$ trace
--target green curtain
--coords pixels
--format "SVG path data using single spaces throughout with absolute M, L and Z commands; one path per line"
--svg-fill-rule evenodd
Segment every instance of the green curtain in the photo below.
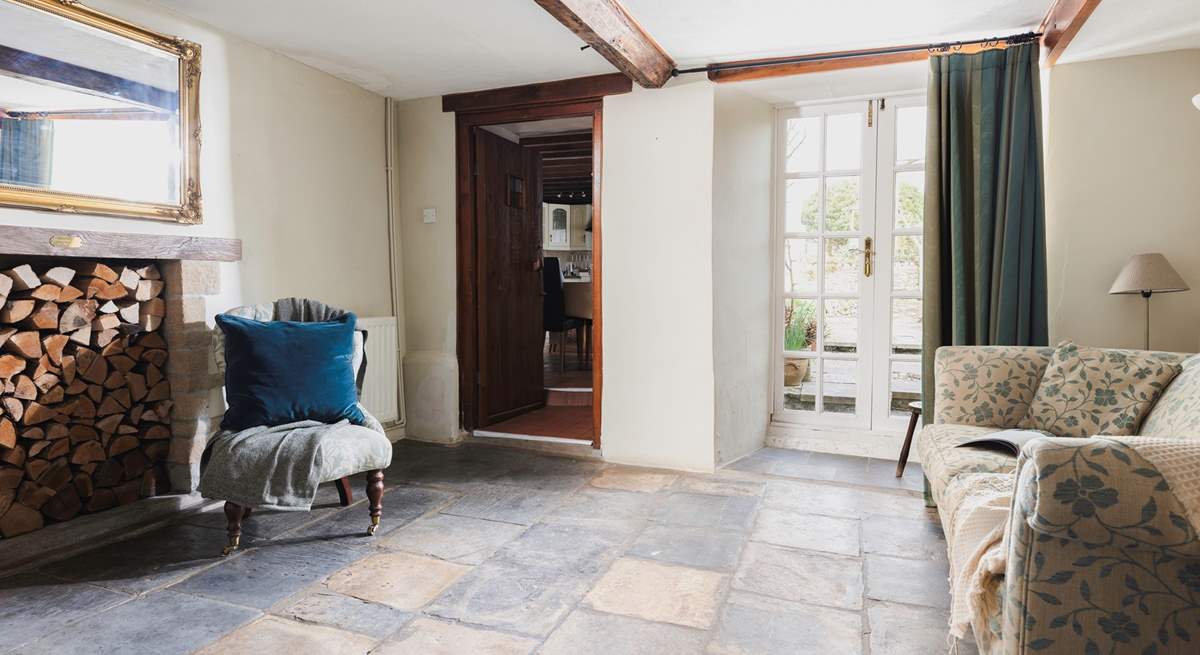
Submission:
M 23 186 L 46 186 L 50 183 L 53 131 L 52 121 L 27 118 L 16 119 L 5 118 L 0 120 L 0 182 Z
M 924 242 L 923 390 L 926 422 L 934 416 L 933 361 L 936 348 L 945 345 L 1047 345 L 1048 333 L 1044 197 L 1038 43 L 1034 42 L 975 53 L 932 56 L 929 85 Z

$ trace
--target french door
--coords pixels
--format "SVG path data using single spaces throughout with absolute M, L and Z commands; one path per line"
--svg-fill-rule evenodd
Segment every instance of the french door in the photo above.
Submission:
M 776 312 L 773 420 L 822 427 L 884 432 L 902 431 L 907 415 L 907 403 L 920 398 L 922 224 L 924 184 L 925 108 L 922 96 L 900 96 L 780 109 L 778 113 L 776 159 Z

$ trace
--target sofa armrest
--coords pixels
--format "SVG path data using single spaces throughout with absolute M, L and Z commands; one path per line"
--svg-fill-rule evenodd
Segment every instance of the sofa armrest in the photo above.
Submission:
M 943 346 L 936 351 L 934 365 L 935 396 L 933 406 L 934 422 L 1001 428 L 1015 428 L 1027 412 L 1052 351 L 1048 348 L 1016 346 Z
M 1007 558 L 1001 631 L 1004 655 L 1041 655 L 1047 653 L 1154 653 L 1158 655 L 1200 652 L 1200 634 L 1193 626 L 1200 609 L 1200 540 L 1186 519 L 1183 508 L 1166 483 L 1162 474 L 1127 444 L 1111 439 L 1041 438 L 1027 444 L 1020 459 L 1012 516 L 1005 536 Z
M 1183 507 L 1158 469 L 1127 444 L 1116 440 L 1098 437 L 1090 439 L 1060 438 L 1039 438 L 1026 445 L 1019 466 L 1013 520 L 1024 520 L 1037 534 L 1078 541 L 1089 547 L 1109 546 L 1121 549 L 1185 549 L 1178 555 L 1200 555 L 1200 543 Z M 1181 446 L 1200 449 L 1200 443 L 1181 442 Z

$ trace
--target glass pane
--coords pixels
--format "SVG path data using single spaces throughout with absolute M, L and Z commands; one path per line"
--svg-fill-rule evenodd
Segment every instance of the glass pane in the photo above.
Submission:
M 897 172 L 895 181 L 896 207 L 895 224 L 898 229 L 923 227 L 924 171 Z
M 901 292 L 921 292 L 922 237 L 918 236 L 895 236 L 894 241 L 893 266 L 893 290 Z
M 857 352 L 859 323 L 858 316 L 859 303 L 857 299 L 829 299 L 824 301 L 824 352 L 853 353 Z
M 823 401 L 823 412 L 828 413 L 842 413 L 851 414 L 855 413 L 857 394 L 857 360 L 835 360 L 823 359 L 822 363 Z
M 920 400 L 921 392 L 921 363 L 917 361 L 898 361 L 891 364 L 891 372 L 889 385 L 890 395 L 889 409 L 892 416 L 897 417 L 908 418 L 910 414 L 907 403 Z
M 789 299 L 784 302 L 785 306 L 784 315 L 784 351 L 815 351 L 817 325 L 816 304 L 815 300 L 809 299 Z
M 858 176 L 826 178 L 825 219 L 825 227 L 826 231 L 845 232 L 859 231 L 860 227 L 860 205 L 859 182 Z
M 820 199 L 818 178 L 810 179 L 794 179 L 786 181 L 786 193 L 785 232 L 790 233 L 809 233 L 816 232 L 819 228 L 819 209 Z
M 859 288 L 859 277 L 862 263 L 861 240 L 857 238 L 825 238 L 825 292 L 830 293 L 857 293 Z
M 893 299 L 892 318 L 892 353 L 897 354 L 917 354 L 921 353 L 922 335 L 922 301 L 918 299 L 898 299 Z
M 819 117 L 793 118 L 787 121 L 786 168 L 788 173 L 803 172 L 816 172 L 819 168 L 819 155 L 820 121 Z
M 925 159 L 926 107 L 902 107 L 897 110 L 896 141 L 896 164 L 901 165 L 918 165 L 923 164 Z
M 826 158 L 825 170 L 831 171 L 838 170 L 857 170 L 861 169 L 862 147 L 862 133 L 865 125 L 862 113 L 828 115 L 827 122 Z
M 784 383 L 784 405 L 786 409 L 804 411 L 815 411 L 816 378 L 817 360 L 813 358 L 798 358 L 785 356 L 783 369 Z
M 785 293 L 798 294 L 818 294 L 818 279 L 819 262 L 818 239 L 785 239 L 784 271 L 783 288 Z

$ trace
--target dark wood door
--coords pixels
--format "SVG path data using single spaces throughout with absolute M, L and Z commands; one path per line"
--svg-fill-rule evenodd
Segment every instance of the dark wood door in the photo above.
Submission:
M 483 427 L 544 405 L 543 372 L 543 315 L 540 265 L 542 230 L 540 169 L 534 152 L 477 127 L 475 135 L 476 258 L 477 262 L 479 371 L 476 427 Z

